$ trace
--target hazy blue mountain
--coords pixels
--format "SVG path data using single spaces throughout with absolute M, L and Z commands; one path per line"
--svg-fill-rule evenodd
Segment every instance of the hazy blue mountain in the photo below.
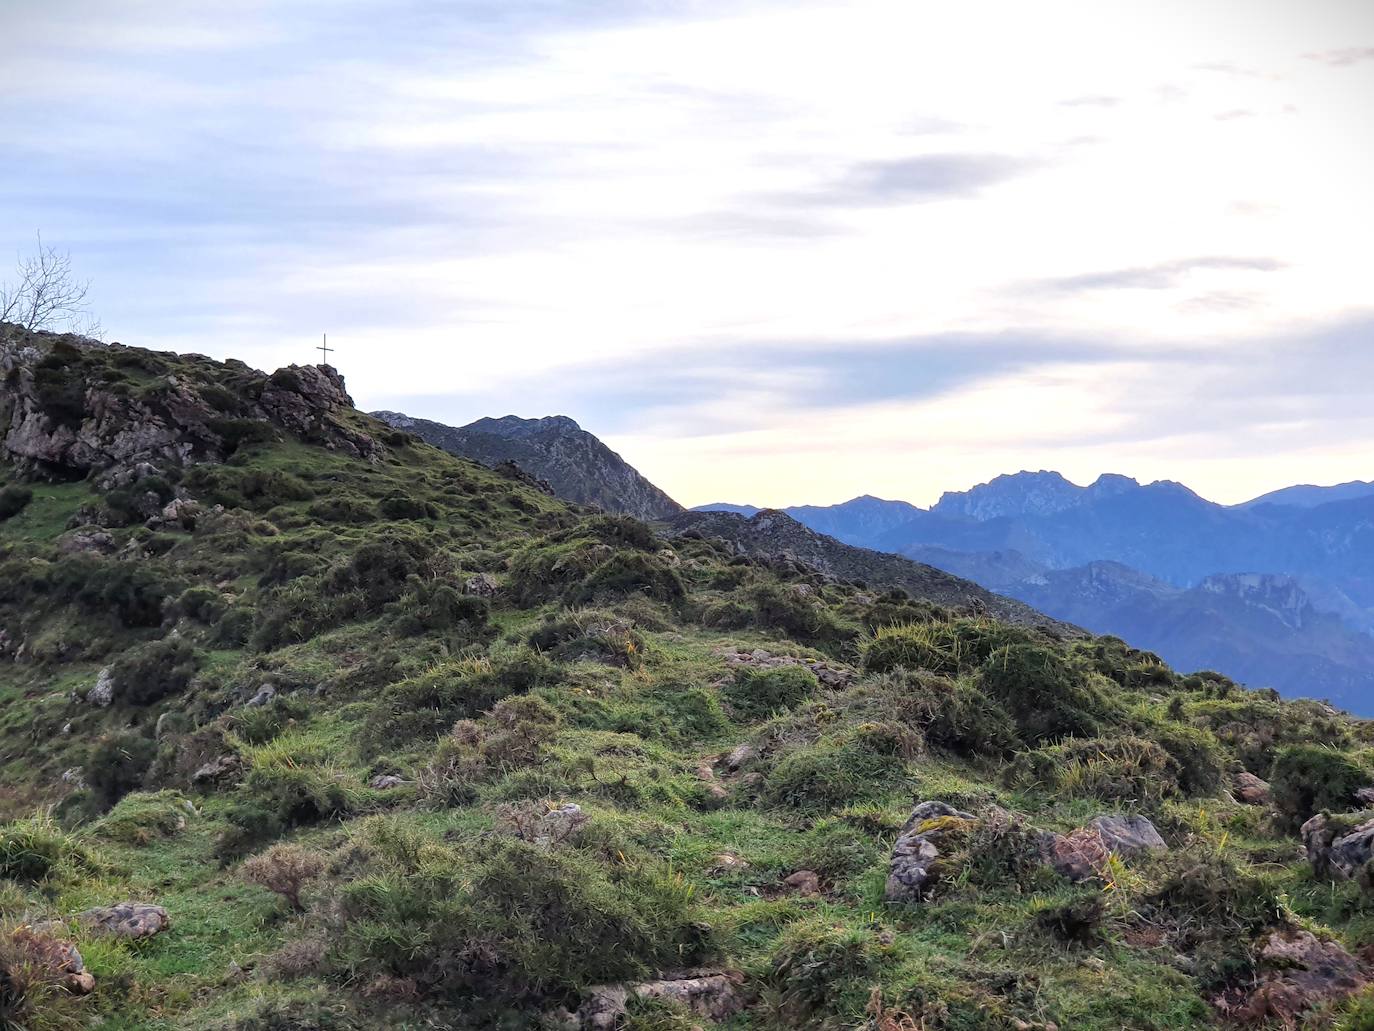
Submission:
M 1352 481 L 1332 486 L 1296 485 L 1269 492 L 1235 507 L 1250 508 L 1268 504 L 1285 506 L 1309 508 L 1335 501 L 1349 500 L 1374 495 L 1374 481 Z

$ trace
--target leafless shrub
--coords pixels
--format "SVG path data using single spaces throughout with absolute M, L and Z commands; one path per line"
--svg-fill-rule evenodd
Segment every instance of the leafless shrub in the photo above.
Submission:
M 283 843 L 275 845 L 263 853 L 244 862 L 241 871 L 245 879 L 281 895 L 296 912 L 304 911 L 299 895 L 306 885 L 323 873 L 326 865 L 322 857 L 297 845 Z

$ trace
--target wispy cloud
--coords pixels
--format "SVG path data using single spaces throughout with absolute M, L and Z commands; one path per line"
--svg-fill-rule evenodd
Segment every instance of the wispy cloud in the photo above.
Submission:
M 1033 285 L 1033 289 L 1067 293 L 1103 290 L 1166 290 L 1177 286 L 1196 271 L 1276 272 L 1286 267 L 1284 262 L 1274 258 L 1254 257 L 1205 256 L 1177 260 L 1146 266 L 1105 270 L 1043 280 Z

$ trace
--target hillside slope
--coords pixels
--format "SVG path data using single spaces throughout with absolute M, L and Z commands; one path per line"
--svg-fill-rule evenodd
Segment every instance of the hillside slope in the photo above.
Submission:
M 461 428 L 392 412 L 380 411 L 371 414 L 389 425 L 410 431 L 432 445 L 492 467 L 510 461 L 531 475 L 548 483 L 560 498 L 645 520 L 673 518 L 682 508 L 592 434 L 582 430 L 575 421 L 563 415 L 528 420 L 513 416 L 481 419 Z
M 1180 1029 L 1227 1023 L 1367 1026 L 1373 938 L 1363 866 L 1374 854 L 1374 824 L 1356 792 L 1374 786 L 1370 726 L 1314 702 L 1287 703 L 1216 676 L 1184 676 L 1114 638 L 1067 638 L 848 582 L 797 560 L 757 559 L 709 533 L 657 536 L 646 523 L 584 511 L 356 412 L 333 369 L 276 371 L 0 328 L 0 1026 L 39 1031 L 345 1031 L 440 1028 L 730 1029 L 815 1028 L 952 1031 Z

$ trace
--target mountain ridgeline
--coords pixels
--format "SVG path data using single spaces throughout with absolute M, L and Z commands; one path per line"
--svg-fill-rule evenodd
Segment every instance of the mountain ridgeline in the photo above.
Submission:
M 593 435 L 581 429 L 575 421 L 563 415 L 528 420 L 514 416 L 480 419 L 466 426 L 454 427 L 393 412 L 379 411 L 372 415 L 393 427 L 405 429 L 429 443 L 457 455 L 494 467 L 511 461 L 532 476 L 544 481 L 563 499 L 644 520 L 669 519 L 683 512 L 682 508 Z
M 1023 601 L 1055 617 L 1149 647 L 1179 666 L 1216 668 L 1247 682 L 1275 686 L 1287 694 L 1325 697 L 1360 712 L 1374 712 L 1374 508 L 1374 487 L 1358 482 L 1327 488 L 1305 486 L 1285 489 L 1237 506 L 1217 506 L 1174 481 L 1141 484 L 1125 476 L 1105 475 L 1083 488 L 1056 473 L 1041 471 L 1002 476 L 965 492 L 947 493 L 928 510 L 865 496 L 836 506 L 788 508 L 793 517 L 850 544 L 898 554 L 936 566 Z
M 830 539 L 782 513 L 675 513 L 650 523 L 561 498 L 493 452 L 471 461 L 357 411 L 335 369 L 295 366 L 277 371 L 0 326 L 0 1027 L 10 1031 L 343 1031 L 514 1028 L 761 1031 L 785 1028 L 956 1031 L 1174 1031 L 1212 1025 L 1367 1027 L 1374 1003 L 1368 913 L 1374 840 L 1374 727 L 1318 702 L 1247 689 L 1219 673 L 1183 674 L 1115 637 L 1097 637 L 935 569 Z M 1310 621 L 1299 597 L 1250 580 L 1239 585 L 1290 624 Z M 497 422 L 521 440 L 581 431 Z M 1133 577 L 1141 591 L 1211 591 Z M 1110 610 L 1117 573 L 1091 587 Z

